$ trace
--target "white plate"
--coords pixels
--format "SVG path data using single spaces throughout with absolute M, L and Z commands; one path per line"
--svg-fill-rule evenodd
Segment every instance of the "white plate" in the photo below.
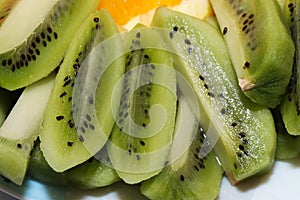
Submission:
M 268 173 L 262 176 L 252 178 L 237 186 L 231 186 L 227 179 L 223 178 L 220 195 L 217 200 L 264 200 L 268 199 L 277 200 L 283 200 L 295 199 L 299 196 L 300 176 L 300 158 L 289 161 L 276 161 L 276 162 L 272 170 Z M 28 178 L 21 187 L 4 181 L 0 177 L 0 190 L 4 191 L 22 199 L 29 200 L 97 200 L 147 200 L 139 192 L 139 188 L 137 185 L 133 186 L 126 185 L 122 183 L 118 183 L 111 186 L 89 191 L 85 191 L 72 188 L 58 187 L 42 184 Z

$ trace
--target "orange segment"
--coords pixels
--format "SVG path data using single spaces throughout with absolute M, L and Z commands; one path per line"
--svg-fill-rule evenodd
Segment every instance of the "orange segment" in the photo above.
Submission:
M 157 7 L 165 5 L 168 6 L 173 6 L 178 4 L 183 0 L 101 0 L 98 9 L 104 8 L 108 11 L 110 12 L 114 19 L 119 25 L 123 25 L 127 23 L 130 19 L 138 15 L 147 13 L 148 11 Z

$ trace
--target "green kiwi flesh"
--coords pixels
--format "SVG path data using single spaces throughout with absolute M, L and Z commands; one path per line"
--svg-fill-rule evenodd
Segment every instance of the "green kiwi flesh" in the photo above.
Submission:
M 111 167 L 110 159 L 107 152 L 106 147 L 103 147 L 99 153 L 98 151 L 99 156 L 96 156 L 91 158 L 85 162 L 71 169 L 66 171 L 66 175 L 69 185 L 75 186 L 75 187 L 83 189 L 93 189 L 110 185 L 116 182 L 120 181 L 120 179 L 118 175 L 115 170 Z
M 14 90 L 28 85 L 46 76 L 58 66 L 62 60 L 71 40 L 71 39 L 83 21 L 92 11 L 96 10 L 98 4 L 97 0 L 86 1 L 82 0 L 59 0 L 53 7 L 48 9 L 49 10 L 45 17 L 36 24 L 29 24 L 36 20 L 29 19 L 26 23 L 29 23 L 25 27 L 34 26 L 33 30 L 30 31 L 28 35 L 24 35 L 23 30 L 18 31 L 14 29 L 12 21 L 18 22 L 23 20 L 21 14 L 26 5 L 32 3 L 32 1 L 21 1 L 20 4 L 25 4 L 19 8 L 21 9 L 13 9 L 0 28 L 0 66 L 0 86 L 10 90 Z M 53 1 L 46 1 L 51 7 Z M 10 15 L 17 17 L 10 20 Z M 18 34 L 24 37 L 17 39 Z M 11 29 L 15 30 L 12 33 Z
M 33 84 L 26 87 L 6 119 L 0 129 L 0 174 L 15 183 L 21 186 L 27 171 L 30 155 L 34 142 L 38 136 L 40 126 L 43 116 L 54 82 L 54 76 L 53 74 Z M 16 121 L 19 124 L 16 126 Z M 39 99 L 38 102 L 35 100 Z
M 39 138 L 35 143 L 35 145 L 31 153 L 28 167 L 28 171 L 27 174 L 31 177 L 43 183 L 48 184 L 60 186 L 65 186 L 67 185 L 67 181 L 65 172 L 55 172 L 49 165 L 45 159 L 42 152 L 40 148 L 40 143 Z
M 106 186 L 111 184 L 120 180 L 117 174 L 113 169 L 108 166 L 109 162 L 105 148 L 101 150 L 103 160 L 98 160 L 94 157 L 92 157 L 88 160 L 83 163 L 63 172 L 57 172 L 52 169 L 46 161 L 40 148 L 40 143 L 38 139 L 35 144 L 35 148 L 33 149 L 31 154 L 30 159 L 28 170 L 28 175 L 41 182 L 47 184 L 63 186 L 71 186 L 82 189 L 93 189 Z
M 210 0 L 219 23 L 220 29 L 224 37 L 228 47 L 235 71 L 239 81 L 239 85 L 246 96 L 256 103 L 273 108 L 279 104 L 286 90 L 292 72 L 292 68 L 294 53 L 294 46 L 290 34 L 281 18 L 280 9 L 277 3 L 273 0 L 268 1 L 252 0 L 233 0 L 229 1 L 225 0 Z
M 152 178 L 141 183 L 141 193 L 150 199 L 157 200 L 189 199 L 199 199 L 208 200 L 215 199 L 218 195 L 220 191 L 220 186 L 223 175 L 223 171 L 217 160 L 214 151 L 209 152 L 207 156 L 203 157 L 200 156 L 200 150 L 203 144 L 205 134 L 203 129 L 199 125 L 198 121 L 186 100 L 182 97 L 183 100 L 179 100 L 179 107 L 177 115 L 175 133 L 176 131 L 175 139 L 180 143 L 173 142 L 172 149 L 170 155 L 170 164 L 163 169 L 157 176 L 152 177 Z M 190 144 L 181 154 L 173 153 L 182 148 L 182 141 L 186 141 L 188 137 Z
M 223 168 L 232 184 L 236 184 L 245 179 L 251 176 L 265 171 L 271 168 L 273 164 L 276 144 L 276 133 L 272 114 L 268 108 L 254 103 L 247 98 L 240 89 L 227 49 L 225 42 L 219 30 L 206 22 L 200 20 L 164 7 L 162 7 L 156 10 L 152 23 L 154 27 L 166 28 L 169 34 L 164 34 L 165 42 L 172 46 L 178 56 L 173 56 L 175 69 L 186 77 L 192 86 L 199 100 L 200 116 L 200 122 L 212 144 L 216 144 L 214 150 L 219 158 Z
M 120 178 L 125 182 L 131 184 L 138 183 L 151 177 L 159 173 L 164 166 L 166 161 L 173 135 L 175 125 L 176 107 L 176 76 L 171 59 L 168 52 L 157 48 L 153 48 L 153 45 L 162 40 L 160 33 L 138 24 L 135 28 L 129 31 L 124 40 L 124 46 L 126 54 L 126 72 L 124 76 L 124 85 L 121 100 L 120 108 L 118 112 L 116 122 L 110 137 L 110 142 L 107 146 L 112 165 L 116 170 Z M 160 109 L 155 109 L 161 107 L 165 110 L 162 114 Z
M 289 28 L 296 48 L 293 68 L 293 72 L 289 83 L 287 91 L 281 103 L 281 112 L 282 116 L 287 132 L 291 135 L 300 135 L 300 76 L 300 61 L 299 63 L 300 55 L 300 38 L 299 34 L 300 30 L 300 25 L 299 23 L 300 15 L 299 11 L 300 7 L 300 1 L 296 0 L 287 0 L 284 8 L 284 13 L 287 19 Z
M 91 13 L 74 37 L 68 49 L 65 57 L 56 77 L 55 83 L 45 115 L 40 136 L 41 144 L 41 148 L 46 160 L 55 171 L 61 172 L 71 168 L 87 160 L 101 149 L 105 144 L 114 123 L 110 105 L 112 89 L 113 86 L 102 86 L 98 88 L 96 96 L 88 96 L 76 87 L 76 79 L 86 87 L 84 91 L 89 91 L 88 87 L 97 86 L 92 76 L 84 78 L 84 73 L 80 73 L 80 69 L 87 69 L 86 72 L 95 73 L 92 69 L 87 68 L 88 66 L 85 61 L 88 56 L 94 47 L 104 40 L 119 32 L 108 11 L 102 10 Z M 101 83 L 102 79 L 107 81 L 109 77 L 112 85 L 124 72 L 124 61 L 119 59 L 110 65 L 101 78 L 99 85 L 103 85 Z M 121 44 L 120 39 L 116 38 L 111 45 L 114 50 L 93 58 L 98 59 L 105 57 L 109 54 L 118 55 L 121 48 Z M 96 126 L 98 118 L 105 132 L 105 137 L 100 138 Z M 96 108 L 97 114 L 88 113 L 89 107 Z M 85 119 L 75 123 L 74 118 L 75 115 Z M 83 103 L 87 103 L 87 106 L 78 100 L 74 103 L 80 97 L 87 98 Z M 80 94 L 74 95 L 75 92 Z M 100 68 L 100 65 L 95 66 Z M 92 80 L 92 82 L 87 81 Z
M 106 144 L 115 122 L 115 117 L 120 104 L 121 92 L 115 92 L 115 89 L 125 71 L 125 63 L 122 37 L 111 15 L 106 10 L 102 9 L 99 13 L 99 17 L 100 23 L 98 27 L 100 31 L 94 38 L 94 47 L 83 63 L 76 78 L 73 91 L 73 102 L 72 107 L 74 120 L 77 130 L 79 136 L 86 149 L 93 155 L 95 154 Z
M 272 113 L 274 118 L 277 135 L 277 142 L 275 158 L 278 160 L 287 160 L 297 158 L 300 152 L 300 136 L 294 136 L 289 134 L 286 129 L 284 123 L 282 119 L 282 116 L 280 112 L 280 108 L 279 106 L 272 110 Z

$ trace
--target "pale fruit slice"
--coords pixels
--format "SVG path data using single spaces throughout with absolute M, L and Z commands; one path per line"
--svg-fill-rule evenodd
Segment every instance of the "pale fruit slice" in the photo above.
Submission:
M 48 77 L 41 80 L 25 88 L 12 110 L 0 129 L 0 174 L 1 174 L 16 184 L 21 185 L 26 174 L 31 150 L 32 150 L 34 142 L 38 136 L 44 113 L 46 107 L 54 84 L 54 73 Z

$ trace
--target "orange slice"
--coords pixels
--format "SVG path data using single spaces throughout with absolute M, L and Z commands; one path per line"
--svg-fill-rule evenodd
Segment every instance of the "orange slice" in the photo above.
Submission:
M 110 12 L 116 22 L 120 25 L 125 25 L 129 20 L 138 15 L 144 14 L 151 10 L 160 6 L 172 6 L 177 5 L 183 0 L 101 0 L 98 9 L 104 8 L 108 11 Z

